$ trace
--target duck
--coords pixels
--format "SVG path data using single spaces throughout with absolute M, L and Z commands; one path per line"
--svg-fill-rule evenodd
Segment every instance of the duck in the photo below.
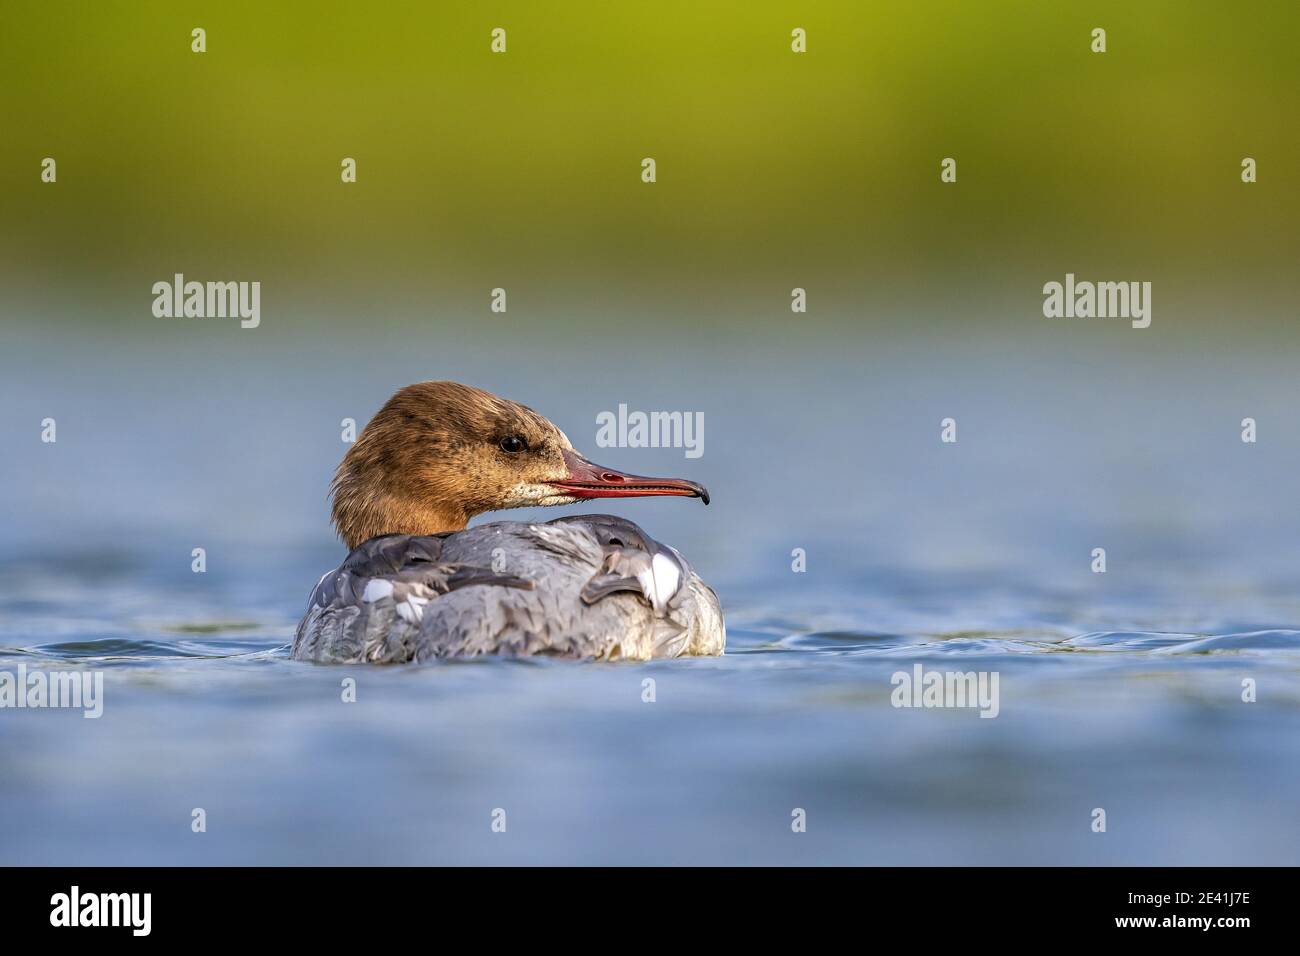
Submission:
M 477 515 L 511 508 L 568 505 L 590 500 L 654 496 L 692 497 L 709 504 L 708 489 L 692 480 L 638 476 L 598 465 L 577 452 L 559 427 L 529 407 L 453 381 L 426 381 L 400 388 L 371 419 L 341 460 L 331 485 L 332 521 L 349 554 L 316 584 L 291 646 L 292 659 L 312 662 L 393 664 L 473 657 L 551 657 L 607 661 L 722 655 L 727 634 L 720 601 L 681 554 L 624 518 L 606 514 L 572 515 L 545 522 L 496 521 L 468 526 Z

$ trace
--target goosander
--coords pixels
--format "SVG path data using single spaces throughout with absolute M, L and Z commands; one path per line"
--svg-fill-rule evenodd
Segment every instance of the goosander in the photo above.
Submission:
M 314 590 L 292 645 L 292 657 L 305 661 L 397 663 L 445 657 L 541 655 L 606 660 L 723 654 L 726 629 L 717 597 L 676 550 L 654 540 L 634 523 L 611 515 L 572 516 L 542 523 L 503 521 L 466 528 L 473 515 L 500 509 L 571 504 L 585 499 L 688 495 L 709 502 L 707 489 L 689 480 L 639 477 L 595 465 L 576 452 L 563 431 L 530 408 L 460 383 L 442 381 L 415 383 L 396 392 L 368 424 L 340 463 L 331 488 L 333 522 L 350 553 L 338 568 L 324 575 Z

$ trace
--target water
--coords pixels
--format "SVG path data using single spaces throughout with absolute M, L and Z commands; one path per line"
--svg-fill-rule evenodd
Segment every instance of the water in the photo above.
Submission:
M 27 443 L 16 452 L 24 473 L 6 480 L 9 526 L 0 555 L 0 668 L 99 669 L 106 675 L 103 717 L 58 710 L 0 711 L 0 864 L 831 863 L 904 864 L 1296 864 L 1300 858 L 1300 571 L 1290 479 L 1297 461 L 1289 378 L 1262 375 L 1250 386 L 1198 376 L 1194 356 L 1168 366 L 1070 376 L 1071 363 L 1032 366 L 988 356 L 929 368 L 922 352 L 824 366 L 792 387 L 776 354 L 733 355 L 733 370 L 717 377 L 681 370 L 675 406 L 651 385 L 616 386 L 612 369 L 594 398 L 547 385 L 540 371 L 512 390 L 487 361 L 461 356 L 462 377 L 529 401 L 557 419 L 598 461 L 704 479 L 717 502 L 642 501 L 613 508 L 684 551 L 719 592 L 730 624 L 725 658 L 597 665 L 550 660 L 461 662 L 395 668 L 325 667 L 290 661 L 286 648 L 311 586 L 342 554 L 325 527 L 324 484 L 340 450 L 334 423 L 351 409 L 363 420 L 390 384 L 446 371 L 408 367 L 367 371 L 351 384 L 316 379 L 309 361 L 287 382 L 277 354 L 191 390 L 184 383 L 214 358 L 175 354 L 139 377 L 115 368 L 107 393 L 92 362 L 45 391 L 19 376 L 6 406 L 29 420 L 57 395 L 61 430 L 56 459 Z M 696 462 L 670 451 L 596 450 L 581 424 L 616 404 L 705 410 L 706 454 Z M 1000 714 L 891 707 L 891 675 L 923 667 L 999 674 Z M 1242 450 L 1234 430 L 1243 403 L 1270 422 L 1270 442 Z M 948 407 L 961 409 L 959 445 L 938 446 L 938 421 Z M 556 356 L 554 377 L 575 381 L 581 358 Z M 764 383 L 739 408 L 730 391 L 741 380 Z M 1090 573 L 1090 550 L 1108 547 L 1108 573 Z M 193 546 L 207 548 L 208 573 L 190 572 Z M 807 573 L 791 572 L 792 549 L 807 551 Z M 341 701 L 343 678 L 357 679 L 357 702 Z M 1091 832 L 1093 808 L 1106 809 L 1107 832 Z M 207 832 L 191 832 L 192 809 L 206 810 Z M 791 832 L 793 809 L 806 810 L 807 833 Z M 507 832 L 491 832 L 495 809 L 506 810 Z M 1243 679 L 1256 682 L 1258 701 L 1242 702 Z M 654 678 L 656 701 L 642 702 L 644 679 Z

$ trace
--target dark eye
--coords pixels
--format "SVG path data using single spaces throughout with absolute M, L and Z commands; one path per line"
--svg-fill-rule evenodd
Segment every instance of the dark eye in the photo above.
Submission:
M 508 454 L 517 454 L 527 450 L 528 446 L 525 440 L 517 436 L 510 436 L 502 439 L 499 443 L 499 447 Z

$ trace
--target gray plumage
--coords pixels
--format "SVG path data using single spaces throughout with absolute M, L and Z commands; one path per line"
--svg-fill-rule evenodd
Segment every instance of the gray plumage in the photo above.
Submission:
M 458 532 L 428 536 L 386 535 L 368 540 L 352 551 L 340 567 L 322 577 L 293 641 L 294 659 L 338 663 L 395 663 L 445 657 L 545 655 L 602 660 L 635 659 L 721 654 L 725 646 L 725 626 L 717 597 L 676 551 L 652 539 L 633 523 L 612 515 L 570 516 L 546 523 L 494 522 Z

